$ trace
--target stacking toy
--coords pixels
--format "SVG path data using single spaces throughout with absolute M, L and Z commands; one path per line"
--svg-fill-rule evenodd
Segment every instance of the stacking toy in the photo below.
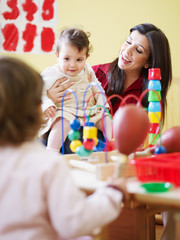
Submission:
M 161 96 L 161 81 L 160 83 L 161 77 L 161 72 L 159 68 L 151 68 L 150 70 L 149 68 L 148 79 L 149 80 L 148 87 L 149 92 L 148 95 L 148 103 L 149 101 L 148 108 L 148 115 L 150 123 L 149 136 L 149 143 L 152 147 L 156 142 L 158 138 L 159 140 L 160 135 L 160 131 L 161 111 L 161 102 L 160 104 Z

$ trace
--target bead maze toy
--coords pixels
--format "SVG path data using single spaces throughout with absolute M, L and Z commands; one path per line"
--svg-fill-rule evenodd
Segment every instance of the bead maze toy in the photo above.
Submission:
M 68 135 L 69 140 L 71 141 L 70 146 L 71 151 L 75 153 L 73 155 L 73 159 L 86 160 L 86 161 L 76 163 L 72 160 L 72 153 L 68 157 L 66 154 L 66 159 L 71 159 L 69 162 L 71 162 L 71 166 L 80 165 L 82 169 L 86 168 L 87 172 L 92 170 L 92 165 L 88 165 L 89 156 L 92 155 L 93 161 L 96 165 L 94 166 L 96 170 L 96 175 L 98 179 L 105 180 L 108 176 L 112 176 L 112 172 L 117 168 L 117 164 L 113 163 L 110 159 L 110 155 L 107 150 L 114 150 L 114 146 L 113 144 L 114 140 L 108 142 L 106 136 L 106 128 L 105 121 L 103 121 L 104 116 L 105 112 L 111 117 L 109 110 L 105 107 L 107 103 L 106 97 L 99 86 L 95 83 L 90 83 L 87 87 L 83 97 L 84 124 L 83 129 L 83 139 L 82 143 L 79 139 L 80 137 L 79 129 L 80 127 L 80 123 L 77 117 L 78 106 L 78 102 L 77 97 L 74 91 L 70 89 L 66 90 L 62 98 L 61 106 L 62 112 L 62 140 L 63 144 L 62 148 L 62 152 L 64 155 L 64 150 L 63 119 L 63 104 L 65 95 L 69 91 L 74 95 L 76 102 L 76 115 L 74 119 L 70 123 L 71 130 Z M 96 85 L 100 90 L 100 94 L 102 94 L 103 100 L 104 105 L 102 106 L 98 105 L 94 106 L 92 110 L 96 107 L 101 107 L 103 110 L 102 115 L 103 133 L 105 137 L 105 142 L 102 141 L 97 138 L 97 129 L 94 124 L 94 123 L 90 121 L 90 112 L 88 117 L 86 114 L 86 105 L 89 100 L 85 101 L 86 97 L 86 93 L 89 87 L 93 86 Z M 113 155 L 117 155 L 117 151 L 113 151 Z M 98 155 L 98 159 L 96 158 Z
M 105 143 L 97 138 L 97 128 L 96 128 L 94 123 L 89 121 L 90 116 L 89 118 L 86 114 L 86 109 L 85 107 L 86 103 L 85 98 L 86 100 L 86 94 L 89 88 L 96 85 L 100 90 L 100 94 L 102 94 L 104 106 L 97 105 L 92 108 L 89 113 L 97 106 L 98 107 L 104 108 L 104 113 L 105 111 L 109 113 L 105 106 L 106 100 L 106 98 L 100 86 L 92 81 L 87 87 L 84 93 L 83 98 L 83 108 L 84 116 L 83 137 L 83 142 L 79 141 L 80 136 L 79 131 L 78 131 L 80 127 L 80 123 L 77 117 L 78 107 L 78 100 L 76 95 L 74 91 L 70 89 L 66 90 L 66 91 L 63 96 L 61 105 L 62 113 L 62 132 L 63 134 L 63 106 L 64 98 L 67 92 L 70 91 L 74 96 L 76 100 L 76 114 L 75 119 L 73 119 L 70 123 L 71 130 L 70 131 L 68 135 L 68 137 L 71 142 L 70 147 L 71 151 L 75 153 L 79 156 L 82 157 L 86 157 L 90 155 L 93 151 L 102 151 L 105 147 Z M 62 150 L 63 155 L 64 153 L 64 145 L 63 143 Z M 62 141 L 64 142 L 64 137 L 62 134 Z M 106 133 L 104 130 L 103 134 L 104 133 L 106 139 Z

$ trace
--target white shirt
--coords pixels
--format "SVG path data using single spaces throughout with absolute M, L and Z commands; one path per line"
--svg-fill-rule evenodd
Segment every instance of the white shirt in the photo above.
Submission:
M 108 187 L 99 189 L 92 195 L 88 197 L 75 186 L 71 177 L 70 171 L 68 166 L 62 155 L 46 150 L 40 143 L 35 141 L 26 143 L 18 147 L 0 147 L 0 226 L 0 240 L 52 240 L 73 238 L 92 233 L 95 228 L 103 226 L 116 218 L 119 214 L 121 206 L 122 194 L 114 189 Z
M 53 84 L 56 80 L 63 77 L 67 77 L 64 73 L 62 73 L 60 69 L 59 64 L 54 65 L 45 69 L 41 74 L 43 78 L 44 82 L 44 86 L 42 98 L 42 111 L 44 112 L 48 107 L 52 106 L 56 106 L 56 113 L 54 117 L 48 119 L 42 126 L 39 132 L 39 136 L 42 136 L 51 129 L 52 125 L 56 120 L 58 118 L 64 118 L 69 121 L 69 122 L 75 118 L 76 114 L 82 126 L 84 124 L 84 119 L 85 115 L 88 117 L 90 113 L 90 121 L 96 123 L 102 119 L 103 113 L 103 107 L 106 103 L 106 99 L 104 91 L 100 83 L 96 77 L 94 72 L 90 65 L 86 62 L 84 70 L 76 76 L 72 77 L 68 77 L 68 80 L 74 83 L 70 88 L 74 93 L 76 97 L 72 94 L 72 99 L 67 100 L 63 102 L 63 108 L 61 105 L 62 102 L 55 105 L 52 100 L 47 96 L 47 91 Z M 88 103 L 86 107 L 84 112 L 83 105 L 83 100 Z M 94 85 L 92 87 L 89 81 L 89 76 L 91 76 L 91 81 Z M 96 105 L 99 106 L 90 111 Z M 110 105 L 106 104 L 106 108 Z M 103 94 L 99 94 L 100 91 Z M 85 99 L 83 98 L 85 93 Z

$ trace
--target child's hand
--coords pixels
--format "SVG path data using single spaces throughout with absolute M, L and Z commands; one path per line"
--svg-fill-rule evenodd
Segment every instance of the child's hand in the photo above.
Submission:
M 128 181 L 124 178 L 115 178 L 113 179 L 114 178 L 110 179 L 109 180 L 108 182 L 110 183 L 106 186 L 111 187 L 122 192 L 123 196 L 123 201 L 125 201 L 129 199 L 129 194 L 127 190 L 126 181 Z
M 45 110 L 43 114 L 45 116 L 43 117 L 49 118 L 53 118 L 55 115 L 56 111 L 56 107 L 55 106 L 51 106 Z

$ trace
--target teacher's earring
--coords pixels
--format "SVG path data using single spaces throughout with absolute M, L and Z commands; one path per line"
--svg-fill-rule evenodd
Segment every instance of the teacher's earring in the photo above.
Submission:
M 144 68 L 146 69 L 150 68 L 151 65 L 149 64 L 145 64 Z

